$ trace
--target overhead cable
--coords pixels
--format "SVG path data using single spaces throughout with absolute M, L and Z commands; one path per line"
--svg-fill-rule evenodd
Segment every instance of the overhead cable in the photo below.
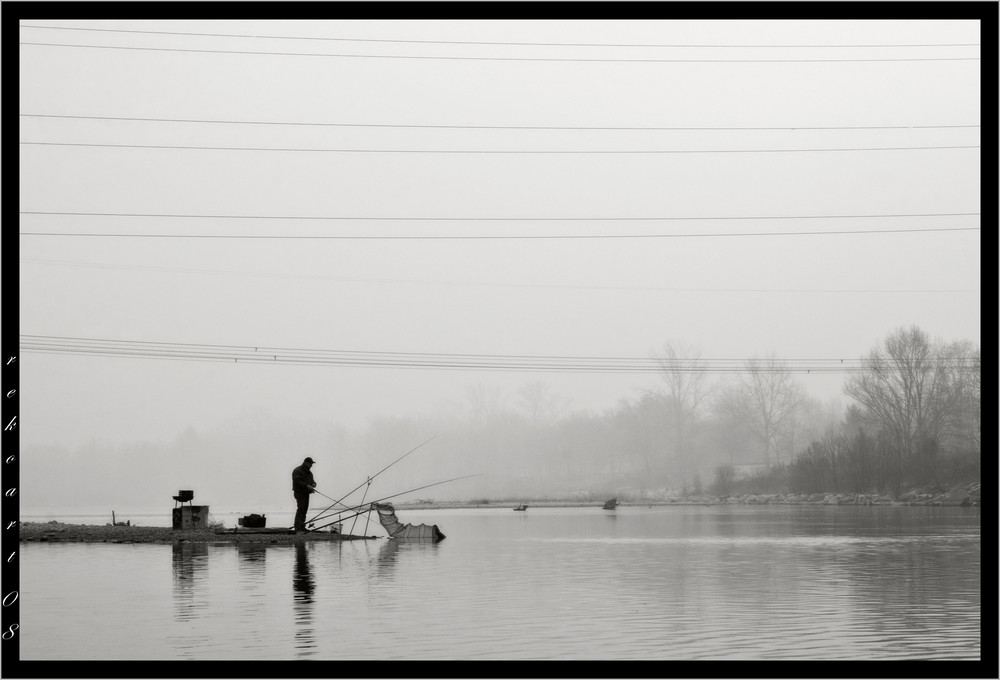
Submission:
M 520 150 L 478 149 L 405 149 L 313 148 L 245 147 L 227 147 L 182 145 L 118 144 L 26 141 L 19 141 L 20 145 L 62 147 L 122 148 L 132 149 L 265 152 L 402 154 L 510 155 L 576 155 L 635 154 L 639 155 L 700 154 L 804 153 L 823 152 L 925 151 L 940 150 L 979 149 L 982 145 L 944 145 L 922 146 L 829 148 L 781 149 L 682 149 L 660 150 L 641 149 L 635 150 Z
M 203 49 L 73 44 L 21 41 L 18 45 L 27 46 L 118 50 L 213 54 L 236 54 L 270 56 L 409 60 L 527 62 L 602 63 L 789 63 L 873 62 L 909 62 L 980 61 L 982 57 L 910 57 L 900 58 L 882 57 L 866 58 L 762 59 L 690 59 L 638 58 L 583 58 L 507 57 L 418 55 L 304 53 L 298 52 Z
M 179 238 L 210 239 L 283 240 L 568 240 L 613 239 L 755 237 L 838 235 L 919 233 L 924 232 L 946 232 L 979 231 L 981 227 L 956 227 L 952 228 L 920 228 L 885 230 L 797 231 L 793 232 L 717 233 L 651 234 L 608 234 L 532 235 L 380 235 L 313 235 L 207 234 L 121 233 L 69 232 L 19 232 L 20 236 L 52 237 L 154 238 L 159 239 Z
M 864 367 L 866 360 L 722 360 L 570 356 L 454 354 L 299 349 L 168 342 L 131 341 L 34 335 L 20 335 L 20 350 L 32 352 L 129 358 L 207 361 L 240 364 L 299 365 L 413 369 L 599 373 L 742 373 L 754 371 L 768 373 L 841 373 L 854 371 Z M 979 362 L 973 358 L 951 357 L 934 357 L 927 364 L 959 370 L 978 368 Z
M 668 48 L 857 48 L 978 47 L 981 43 L 926 43 L 904 44 L 775 44 L 771 45 L 751 44 L 689 44 L 671 43 L 667 44 L 607 43 L 525 42 L 501 41 L 437 40 L 388 39 L 311 36 L 289 36 L 252 34 L 210 33 L 152 30 L 97 28 L 87 27 L 47 26 L 21 24 L 20 28 L 136 34 L 167 35 L 198 37 L 219 37 L 261 39 L 386 43 L 480 45 L 499 46 L 615 47 Z
M 500 217 L 463 216 L 459 217 L 438 216 L 323 216 L 213 214 L 149 213 L 123 213 L 68 211 L 22 211 L 18 214 L 25 215 L 121 217 L 138 218 L 230 219 L 305 220 L 352 221 L 356 220 L 377 221 L 423 221 L 462 222 L 498 221 L 507 222 L 580 222 L 609 221 L 699 221 L 841 219 L 901 218 L 979 216 L 980 212 L 895 213 L 820 215 L 769 215 L 747 216 L 658 216 L 542 217 L 534 216 Z
M 449 124 L 403 124 L 285 121 L 232 120 L 204 119 L 164 118 L 54 114 L 20 113 L 20 117 L 55 119 L 94 120 L 207 124 L 297 126 L 350 127 L 426 129 L 529 130 L 606 131 L 779 131 L 882 130 L 895 130 L 981 128 L 981 124 L 881 125 L 833 126 L 814 126 L 798 125 L 776 126 L 569 126 L 539 125 L 471 125 Z
M 339 276 L 200 269 L 53 260 L 33 258 L 19 258 L 20 263 L 148 272 L 158 272 L 267 278 L 333 281 L 347 283 L 479 287 L 578 290 L 604 290 L 695 293 L 731 293 L 754 294 L 764 293 L 795 294 L 954 294 L 971 292 L 966 289 L 768 289 L 743 287 L 739 288 L 712 288 L 633 286 L 613 286 L 533 283 L 527 284 L 434 280 L 391 279 Z

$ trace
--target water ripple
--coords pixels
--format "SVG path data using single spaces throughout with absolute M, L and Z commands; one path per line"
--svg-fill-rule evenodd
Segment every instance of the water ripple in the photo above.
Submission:
M 546 512 L 433 515 L 450 538 L 438 544 L 405 544 L 389 540 L 268 546 L 23 544 L 21 597 L 24 607 L 22 658 L 344 659 L 648 659 L 652 660 L 977 659 L 980 654 L 980 538 L 978 517 L 946 509 L 935 513 L 931 524 L 920 512 L 800 513 L 781 508 L 746 511 L 680 509 L 622 512 L 614 519 L 583 508 Z

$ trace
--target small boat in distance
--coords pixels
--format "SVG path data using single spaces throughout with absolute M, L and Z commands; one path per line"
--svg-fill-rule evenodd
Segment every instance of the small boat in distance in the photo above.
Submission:
M 512 509 L 515 511 L 526 511 L 529 505 L 525 504 L 520 504 L 520 505 Z
M 617 498 L 613 498 L 606 501 L 603 506 L 603 509 L 608 510 L 613 510 L 617 507 L 618 503 Z

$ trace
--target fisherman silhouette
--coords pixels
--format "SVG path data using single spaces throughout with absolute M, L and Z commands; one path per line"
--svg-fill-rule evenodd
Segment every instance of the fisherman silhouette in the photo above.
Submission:
M 311 470 L 314 460 L 310 457 L 306 457 L 301 465 L 292 470 L 292 483 L 293 493 L 297 506 L 293 528 L 295 532 L 306 532 L 305 522 L 309 504 L 309 495 L 314 493 L 316 484 Z

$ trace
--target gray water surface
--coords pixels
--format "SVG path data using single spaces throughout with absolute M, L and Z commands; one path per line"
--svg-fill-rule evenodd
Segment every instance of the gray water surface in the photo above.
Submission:
M 680 507 L 534 508 L 518 513 L 509 508 L 400 511 L 403 522 L 437 524 L 448 537 L 439 543 L 400 543 L 387 539 L 338 543 L 314 542 L 294 545 L 224 544 L 20 544 L 21 660 L 258 659 L 262 660 L 331 659 L 697 659 L 980 659 L 980 510 L 952 507 L 684 506 Z

